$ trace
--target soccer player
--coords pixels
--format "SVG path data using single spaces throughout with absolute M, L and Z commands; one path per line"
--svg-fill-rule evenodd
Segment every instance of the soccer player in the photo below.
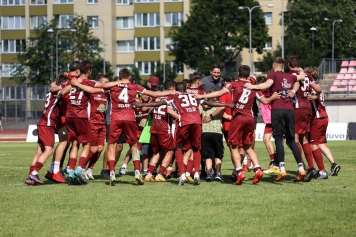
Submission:
M 315 85 L 313 77 L 309 73 L 305 73 L 305 78 L 299 82 L 300 84 L 299 88 L 296 92 L 295 97 L 295 106 L 294 110 L 295 120 L 295 137 L 296 143 L 301 154 L 303 150 L 308 163 L 308 167 L 307 174 L 304 181 L 309 182 L 313 177 L 316 173 L 316 169 L 314 168 L 314 164 L 312 151 L 309 142 L 309 137 L 310 127 L 312 116 L 312 111 L 311 104 L 308 99 L 308 95 L 311 93 L 311 88 L 315 90 L 316 94 L 321 92 L 321 88 Z M 297 56 L 292 55 L 288 57 L 289 74 L 298 74 L 299 72 L 298 68 L 299 60 Z
M 232 157 L 237 166 L 235 169 L 236 179 L 236 185 L 241 185 L 245 177 L 242 166 L 242 159 L 244 155 L 239 152 L 239 148 L 244 150 L 250 157 L 255 167 L 254 166 L 255 175 L 253 180 L 253 184 L 257 184 L 263 178 L 263 173 L 258 163 L 257 153 L 252 149 L 252 145 L 254 133 L 254 118 L 252 112 L 252 106 L 257 92 L 243 87 L 251 82 L 247 79 L 250 74 L 250 67 L 244 65 L 239 68 L 238 74 L 239 80 L 228 83 L 222 90 L 205 95 L 206 96 L 198 95 L 194 96 L 199 99 L 204 98 L 213 98 L 218 97 L 230 92 L 232 93 L 233 101 L 235 103 L 235 107 L 233 111 L 233 118 L 231 122 L 228 137 L 231 145 Z
M 43 184 L 38 175 L 39 172 L 48 158 L 52 155 L 53 151 L 55 136 L 55 130 L 57 118 L 59 112 L 58 101 L 60 100 L 57 96 L 58 92 L 48 92 L 46 95 L 46 101 L 45 101 L 43 114 L 37 124 L 38 136 L 37 151 L 33 158 L 30 168 L 29 174 L 25 181 L 26 185 L 36 185 Z M 56 79 L 56 84 L 59 85 L 67 81 L 69 78 L 62 74 L 60 74 Z
M 321 152 L 325 155 L 331 164 L 331 171 L 330 176 L 337 176 L 339 171 L 342 168 L 337 164 L 335 162 L 333 156 L 330 150 L 326 145 L 326 132 L 328 124 L 328 115 L 325 108 L 324 97 L 324 93 L 316 94 L 318 93 L 313 93 L 307 96 L 312 103 L 313 112 L 313 116 L 311 125 L 310 138 L 310 143 L 313 154 L 318 167 L 319 171 L 316 175 L 317 179 L 328 179 L 327 173 L 324 166 L 323 159 Z M 319 72 L 317 68 L 310 68 L 306 70 L 315 80 L 319 78 Z
M 302 162 L 300 152 L 296 144 L 295 139 L 294 114 L 294 107 L 291 98 L 295 96 L 295 91 L 299 89 L 299 80 L 305 79 L 305 75 L 303 71 L 299 71 L 299 75 L 288 74 L 283 72 L 284 64 L 284 59 L 280 57 L 275 57 L 273 64 L 273 72 L 267 75 L 267 81 L 258 85 L 253 85 L 249 83 L 244 84 L 246 88 L 251 89 L 264 90 L 270 88 L 270 93 L 281 92 L 281 98 L 272 102 L 271 117 L 273 134 L 275 141 L 277 154 L 279 162 L 280 173 L 276 179 L 276 181 L 280 181 L 287 176 L 287 172 L 285 171 L 284 158 L 283 134 L 285 134 L 287 143 L 292 151 L 298 166 L 298 174 L 297 181 L 303 181 L 306 174 Z
M 135 102 L 137 93 L 141 93 L 152 97 L 167 96 L 165 95 L 175 94 L 175 92 L 167 91 L 160 92 L 147 90 L 139 85 L 130 83 L 131 74 L 129 69 L 124 68 L 120 70 L 118 80 L 114 82 L 102 83 L 98 83 L 94 86 L 100 88 L 110 89 L 111 105 L 111 118 L 108 142 L 108 161 L 110 173 L 110 185 L 114 186 L 116 182 L 115 171 L 115 150 L 117 141 L 122 132 L 125 132 L 126 140 L 130 147 L 134 162 L 135 178 L 138 184 L 143 185 L 144 181 L 140 172 L 140 160 L 138 159 L 137 148 L 137 143 L 138 141 L 136 127 L 136 120 L 134 111 L 129 105 Z
M 69 90 L 69 101 L 66 114 L 66 125 L 68 132 L 68 142 L 72 143 L 72 147 L 70 153 L 69 164 L 70 168 L 68 178 L 72 184 L 86 184 L 87 182 L 84 171 L 90 150 L 90 142 L 91 130 L 89 122 L 90 114 L 90 93 L 83 91 L 78 85 L 76 87 L 77 79 L 72 79 L 70 83 L 73 85 L 67 83 L 62 86 L 65 87 L 63 94 L 65 94 L 65 89 Z M 85 60 L 79 63 L 78 69 L 81 71 L 78 79 L 83 85 L 87 85 L 93 87 L 98 82 L 88 79 L 92 72 L 92 64 L 89 60 Z M 74 170 L 76 164 L 78 152 L 80 144 L 82 144 L 83 148 L 80 154 L 80 158 L 78 163 L 78 167 Z

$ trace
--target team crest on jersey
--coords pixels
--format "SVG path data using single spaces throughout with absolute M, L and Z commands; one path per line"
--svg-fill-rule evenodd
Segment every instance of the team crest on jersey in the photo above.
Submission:
M 291 88 L 291 84 L 289 83 L 288 82 L 286 78 L 284 78 L 282 83 L 281 83 L 283 88 L 287 88 L 285 89 Z
M 104 104 L 100 104 L 97 108 L 97 110 L 101 112 L 105 112 L 106 110 L 106 106 Z
M 140 127 L 145 127 L 147 120 L 146 118 L 145 118 L 141 120 L 139 124 Z

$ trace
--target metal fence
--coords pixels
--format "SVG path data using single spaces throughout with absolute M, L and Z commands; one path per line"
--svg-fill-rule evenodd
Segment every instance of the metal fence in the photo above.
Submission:
M 45 97 L 46 99 L 46 94 L 49 90 L 49 86 L 36 85 L 31 87 L 25 85 L 7 86 L 5 83 L 1 89 L 0 98 L 0 111 L 3 117 L 2 120 L 3 132 L 6 133 L 22 134 L 27 132 L 28 125 L 32 124 L 36 124 L 38 120 L 41 116 L 43 112 Z

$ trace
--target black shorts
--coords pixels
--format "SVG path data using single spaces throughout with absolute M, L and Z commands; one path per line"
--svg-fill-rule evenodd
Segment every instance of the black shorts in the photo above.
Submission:
M 273 136 L 285 134 L 286 137 L 292 138 L 295 136 L 294 117 L 294 110 L 281 109 L 271 110 L 271 117 L 272 125 L 273 133 L 272 131 Z
M 256 130 L 257 124 L 258 116 L 254 116 L 254 130 Z
M 202 157 L 204 160 L 207 159 L 212 159 L 217 158 L 221 159 L 225 156 L 224 155 L 223 134 L 207 132 L 206 132 L 202 134 Z
M 153 154 L 153 153 L 152 149 L 151 144 L 147 143 L 142 143 L 142 154 L 148 156 L 152 156 Z

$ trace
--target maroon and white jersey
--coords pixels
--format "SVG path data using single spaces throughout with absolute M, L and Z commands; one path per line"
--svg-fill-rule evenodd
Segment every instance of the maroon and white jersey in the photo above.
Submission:
M 193 88 L 191 87 L 186 89 L 186 93 L 193 94 L 205 95 L 206 93 L 206 91 L 204 89 L 200 88 Z M 200 104 L 205 100 L 203 99 L 199 100 L 198 100 Z
M 143 108 L 135 108 L 135 113 L 137 128 L 141 131 L 143 130 L 147 122 L 149 114 L 148 115 L 148 110 L 144 112 L 142 109 Z
M 310 94 L 311 90 L 310 85 L 315 82 L 314 81 L 313 78 L 309 73 L 305 73 L 305 79 L 301 81 L 299 81 L 300 85 L 299 89 L 297 90 L 295 95 L 296 99 L 295 104 L 295 108 L 310 108 L 311 110 L 311 105 L 309 100 L 308 99 L 308 94 Z M 299 73 L 299 71 L 294 70 L 290 70 L 289 73 L 290 74 L 298 75 Z
M 255 97 L 256 97 L 256 92 L 255 90 L 251 90 L 244 87 L 245 83 L 250 83 L 250 81 L 248 80 L 236 80 L 238 81 L 229 82 L 224 88 L 229 91 L 232 95 L 232 100 L 235 105 L 235 107 L 233 111 L 232 112 L 233 117 L 240 115 L 253 116 L 253 112 L 252 109 Z
M 105 124 L 105 117 L 107 106 L 109 94 L 107 92 L 105 93 L 91 94 L 90 97 L 90 107 L 91 105 L 90 113 L 90 117 L 89 121 L 92 123 L 97 124 Z
M 115 120 L 136 121 L 135 110 L 129 106 L 136 101 L 136 97 L 137 93 L 143 93 L 146 89 L 141 86 L 136 84 L 128 83 L 122 83 L 115 86 L 110 89 L 111 112 L 110 110 L 111 121 Z
M 179 115 L 179 120 L 178 125 L 181 127 L 190 124 L 202 124 L 202 122 L 200 114 L 199 105 L 197 101 L 192 95 L 192 94 L 185 93 L 181 93 L 181 94 L 172 95 L 166 98 L 167 104 L 171 106 L 176 110 Z
M 44 110 L 42 115 L 37 124 L 37 125 L 41 125 L 50 126 L 55 128 L 56 126 L 57 121 L 59 113 L 59 110 L 58 103 L 60 99 L 57 96 L 58 92 L 48 92 L 46 95 L 46 100 L 44 106 Z
M 311 102 L 313 110 L 313 119 L 320 118 L 328 117 L 328 114 L 327 114 L 324 101 L 325 97 L 323 93 L 321 93 L 319 99 L 315 100 L 312 100 Z
M 88 93 L 73 85 L 69 93 L 68 103 L 67 107 L 66 118 L 84 118 L 89 119 L 90 115 L 90 107 L 91 109 L 90 102 L 90 93 Z M 83 79 L 81 84 L 94 87 L 95 86 L 97 82 L 93 80 Z M 68 85 L 70 85 L 70 81 L 67 82 L 62 84 L 61 87 L 63 88 Z
M 160 134 L 170 134 L 173 132 L 171 131 L 172 125 L 172 118 L 167 112 L 167 105 L 162 105 L 158 107 L 157 107 L 153 110 L 153 114 L 151 126 L 150 131 L 151 133 Z M 168 98 L 166 97 L 161 97 L 160 100 L 164 100 Z

